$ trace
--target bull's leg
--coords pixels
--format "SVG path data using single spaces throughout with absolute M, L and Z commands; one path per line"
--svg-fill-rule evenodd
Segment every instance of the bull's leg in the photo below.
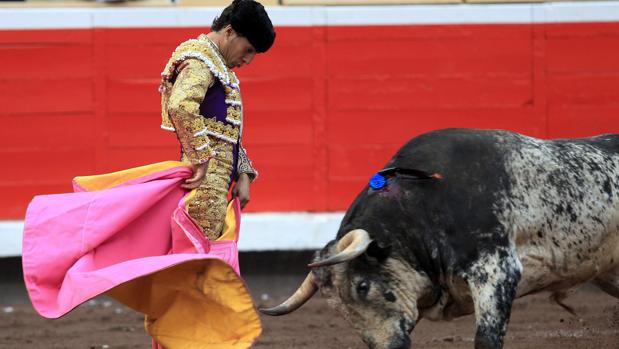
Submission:
M 601 275 L 592 281 L 597 285 L 597 286 L 605 292 L 614 297 L 619 298 L 619 267 L 615 267 L 615 268 Z
M 478 261 L 472 265 L 466 277 L 471 293 L 475 308 L 476 326 L 475 349 L 499 349 L 503 347 L 503 342 L 510 316 L 512 304 L 516 294 L 517 288 L 522 272 L 522 267 L 514 251 L 505 249 L 481 255 Z

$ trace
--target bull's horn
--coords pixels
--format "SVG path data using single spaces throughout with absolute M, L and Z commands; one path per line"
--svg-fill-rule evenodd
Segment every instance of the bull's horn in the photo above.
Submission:
M 314 274 L 310 272 L 301 285 L 293 295 L 285 301 L 279 305 L 271 308 L 260 308 L 259 311 L 265 314 L 273 316 L 285 315 L 292 312 L 300 307 L 310 299 L 315 294 L 318 289 L 315 280 Z
M 308 266 L 312 268 L 317 267 L 332 265 L 351 260 L 365 252 L 372 240 L 370 238 L 368 232 L 362 229 L 356 229 L 349 232 L 341 238 L 336 247 L 338 253 L 326 259 L 309 264 Z

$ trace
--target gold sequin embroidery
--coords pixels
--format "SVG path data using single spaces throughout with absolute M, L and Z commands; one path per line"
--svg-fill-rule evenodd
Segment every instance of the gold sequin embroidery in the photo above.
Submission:
M 205 120 L 206 127 L 204 131 L 207 134 L 231 143 L 235 144 L 238 142 L 239 134 L 239 128 L 235 126 L 221 122 L 213 118 L 209 118 Z
M 216 155 L 209 160 L 205 177 L 200 185 L 186 200 L 187 210 L 190 215 L 202 228 L 206 236 L 211 240 L 215 240 L 221 235 L 225 219 L 230 177 L 232 172 L 233 166 L 232 144 L 219 140 L 213 140 L 211 147 L 213 151 Z
M 208 148 L 210 141 L 207 134 L 199 134 L 206 126 L 204 118 L 200 113 L 200 106 L 207 91 L 214 78 L 203 62 L 192 59 L 183 63 L 182 68 L 166 99 L 164 107 L 170 122 L 174 127 L 184 152 L 192 163 L 202 163 L 206 161 L 209 155 Z
M 179 45 L 168 62 L 162 74 L 162 81 L 160 85 L 160 91 L 162 95 L 162 128 L 171 131 L 175 131 L 175 123 L 169 109 L 171 102 L 171 91 L 176 89 L 176 83 L 172 82 L 177 79 L 176 74 L 180 75 L 185 68 L 181 69 L 184 62 L 193 58 L 205 64 L 211 74 L 222 82 L 226 95 L 227 111 L 226 120 L 239 130 L 235 131 L 226 129 L 221 132 L 214 130 L 213 136 L 219 136 L 228 141 L 236 143 L 242 131 L 242 104 L 238 78 L 232 71 L 227 68 L 221 55 L 218 50 L 206 35 L 202 34 L 196 39 L 191 39 Z M 187 144 L 191 143 L 195 152 L 189 151 L 190 158 L 195 162 L 196 153 L 208 149 L 209 139 L 203 134 L 208 132 L 200 133 L 205 128 L 196 121 L 192 123 L 190 130 L 185 127 L 183 139 L 191 132 L 197 138 L 193 140 L 185 139 Z M 200 104 L 206 92 L 205 89 L 198 104 L 198 114 Z M 205 161 L 200 157 L 200 161 Z
M 232 124 L 235 125 L 240 125 L 242 121 L 241 118 L 241 111 L 239 107 L 231 106 L 230 105 L 227 109 L 227 115 L 226 120 Z

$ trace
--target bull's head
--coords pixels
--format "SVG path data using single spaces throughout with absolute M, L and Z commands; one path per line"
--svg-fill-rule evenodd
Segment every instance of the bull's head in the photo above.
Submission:
M 292 312 L 309 300 L 318 289 L 328 298 L 329 305 L 341 313 L 361 335 L 363 340 L 370 348 L 381 349 L 410 349 L 410 334 L 419 318 L 419 306 L 433 298 L 431 281 L 425 274 L 417 271 L 392 252 L 388 246 L 383 246 L 378 242 L 371 239 L 367 231 L 359 228 L 346 233 L 339 241 L 333 241 L 317 252 L 313 263 L 309 265 L 312 269 L 299 289 L 286 301 L 276 307 L 260 310 L 267 315 L 282 315 Z

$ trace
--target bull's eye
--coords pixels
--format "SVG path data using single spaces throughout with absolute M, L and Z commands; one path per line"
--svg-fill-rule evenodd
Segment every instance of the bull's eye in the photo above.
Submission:
M 362 296 L 366 296 L 369 290 L 370 286 L 369 282 L 365 280 L 358 282 L 356 289 L 358 294 Z

